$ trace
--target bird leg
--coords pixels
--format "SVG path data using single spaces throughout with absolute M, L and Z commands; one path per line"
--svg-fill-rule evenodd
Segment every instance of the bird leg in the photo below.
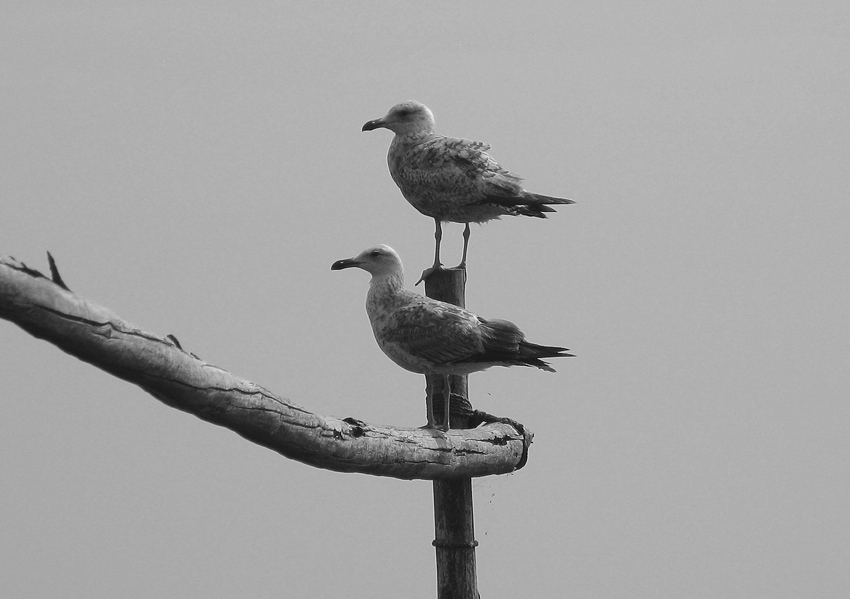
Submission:
M 427 374 L 425 375 L 426 381 L 426 396 L 427 424 L 424 428 L 432 429 L 435 428 L 435 422 L 433 406 L 433 400 L 432 395 L 433 391 L 431 383 L 431 377 Z
M 440 259 L 440 251 L 442 235 L 442 231 L 441 222 L 439 218 L 435 218 L 435 257 L 434 264 L 432 268 L 439 269 L 442 265 Z
M 468 243 L 470 235 L 470 224 L 466 222 L 463 234 L 464 243 L 463 248 L 462 259 L 460 263 L 456 268 L 461 268 L 465 270 L 466 266 L 467 256 Z
M 424 270 L 415 285 L 417 285 L 422 282 L 435 272 L 440 270 L 442 268 L 442 264 L 440 260 L 440 250 L 442 235 L 441 221 L 437 218 L 435 218 L 435 255 L 434 264 L 430 267 Z
M 442 430 L 448 433 L 450 425 L 450 410 L 451 388 L 449 375 L 444 375 L 443 379 L 444 381 L 444 417 L 445 415 L 444 423 Z

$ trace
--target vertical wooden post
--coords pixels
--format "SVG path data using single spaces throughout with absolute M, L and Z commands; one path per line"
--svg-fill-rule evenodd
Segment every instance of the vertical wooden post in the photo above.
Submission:
M 435 540 L 438 599 L 478 599 L 475 551 L 472 487 L 471 479 L 454 480 L 436 480 L 433 484 L 435 519 Z M 465 293 L 466 271 L 462 269 L 446 269 L 433 273 L 425 282 L 426 296 L 465 307 Z M 459 399 L 468 397 L 467 376 L 451 376 L 450 383 L 452 391 L 450 423 L 452 428 L 464 428 L 468 426 L 468 416 L 471 412 L 470 402 Z M 440 399 L 434 403 L 437 422 L 443 422 L 445 408 L 442 404 L 442 377 L 432 377 L 431 384 L 435 400 Z

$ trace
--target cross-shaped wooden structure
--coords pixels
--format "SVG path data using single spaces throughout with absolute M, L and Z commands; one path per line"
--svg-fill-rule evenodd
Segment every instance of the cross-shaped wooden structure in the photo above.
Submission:
M 466 377 L 453 377 L 451 387 L 459 396 L 452 399 L 451 432 L 373 426 L 353 418 L 340 419 L 311 413 L 266 389 L 205 362 L 184 348 L 172 334 L 162 337 L 135 327 L 105 308 L 73 294 L 61 278 L 49 253 L 50 277 L 11 258 L 0 258 L 0 316 L 76 357 L 140 387 L 168 405 L 230 429 L 249 440 L 289 457 L 321 468 L 409 479 L 434 480 L 435 540 L 439 599 L 477 599 L 471 478 L 511 472 L 524 466 L 532 436 L 517 423 L 472 410 L 467 398 Z M 437 272 L 426 281 L 426 293 L 433 298 L 464 306 L 465 270 L 450 269 Z M 440 421 L 442 416 L 442 377 L 435 377 L 431 384 Z

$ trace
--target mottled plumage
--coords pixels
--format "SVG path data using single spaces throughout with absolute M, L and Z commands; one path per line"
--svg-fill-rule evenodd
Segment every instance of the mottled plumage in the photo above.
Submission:
M 542 346 L 527 342 L 522 332 L 510 321 L 485 319 L 457 306 L 428 298 L 404 288 L 403 267 L 397 253 L 389 246 L 382 245 L 362 251 L 357 257 L 338 261 L 332 265 L 332 271 L 353 267 L 361 268 L 372 274 L 366 307 L 375 338 L 379 346 L 390 359 L 406 370 L 427 375 L 441 375 L 445 377 L 446 419 L 448 423 L 448 403 L 450 396 L 448 375 L 464 375 L 494 366 L 533 366 L 548 371 L 555 372 L 542 358 L 571 356 L 566 348 Z M 431 396 L 428 392 L 428 427 L 434 426 Z
M 480 223 L 506 215 L 514 216 L 521 215 L 545 218 L 547 212 L 554 212 L 550 204 L 572 204 L 571 200 L 530 193 L 523 188 L 521 178 L 502 168 L 487 152 L 491 146 L 480 142 L 442 136 L 435 133 L 433 115 L 427 107 L 415 100 L 393 106 L 385 117 L 367 122 L 363 127 L 364 131 L 383 127 L 395 132 L 387 157 L 390 173 L 406 200 L 419 211 L 435 220 L 436 230 L 435 264 L 423 276 L 440 267 L 441 221 L 465 223 L 463 256 L 460 266 L 465 266 L 470 222 Z

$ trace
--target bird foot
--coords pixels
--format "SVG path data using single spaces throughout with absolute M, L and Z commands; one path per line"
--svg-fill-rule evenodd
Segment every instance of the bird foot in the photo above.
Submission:
M 428 424 L 418 427 L 418 428 L 422 430 L 431 430 L 435 431 L 448 432 L 448 426 L 444 424 L 445 425 L 437 425 L 434 423 L 426 423 Z
M 416 283 L 415 286 L 424 281 L 429 277 L 435 273 L 443 269 L 441 264 L 438 263 L 428 268 L 423 271 L 419 279 Z

